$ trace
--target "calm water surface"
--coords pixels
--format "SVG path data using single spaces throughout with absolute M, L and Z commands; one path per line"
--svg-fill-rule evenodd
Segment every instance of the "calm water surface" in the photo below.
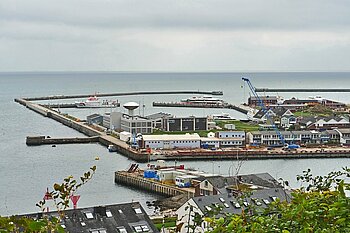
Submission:
M 18 214 L 38 211 L 34 204 L 42 198 L 46 188 L 70 175 L 77 176 L 88 170 L 90 166 L 97 165 L 97 171 L 93 180 L 81 188 L 79 206 L 83 207 L 92 205 L 107 204 L 135 201 L 146 202 L 160 197 L 114 184 L 114 171 L 128 168 L 132 161 L 116 153 L 108 153 L 106 149 L 99 144 L 79 145 L 59 145 L 54 148 L 50 146 L 26 147 L 24 138 L 29 135 L 49 135 L 53 137 L 66 136 L 82 136 L 81 134 L 54 121 L 39 115 L 14 102 L 13 98 L 29 96 L 39 96 L 59 94 L 92 94 L 96 92 L 154 91 L 177 90 L 224 90 L 223 100 L 236 104 L 242 103 L 250 94 L 241 81 L 241 76 L 249 76 L 256 87 L 284 88 L 293 87 L 316 88 L 350 88 L 350 73 L 186 73 L 33 73 L 0 73 L 0 160 L 0 215 Z M 242 174 L 261 172 L 268 172 L 276 178 L 280 177 L 291 181 L 292 186 L 297 187 L 295 176 L 310 167 L 316 174 L 324 174 L 350 164 L 348 159 L 305 159 L 303 160 L 276 160 L 244 161 L 239 171 Z M 222 110 L 161 108 L 152 108 L 152 101 L 176 101 L 189 96 L 185 95 L 171 96 L 133 96 L 118 98 L 123 103 L 130 101 L 135 101 L 146 106 L 144 110 L 140 109 L 140 114 L 148 114 L 161 111 L 170 113 L 180 116 L 192 115 L 201 116 L 222 112 Z M 227 175 L 238 167 L 238 163 L 234 161 L 190 161 L 182 163 L 191 168 Z M 95 112 L 103 113 L 107 110 L 75 109 L 62 109 L 62 111 L 83 118 L 87 115 Z M 322 93 L 322 96 L 349 103 L 350 93 Z M 305 97 L 319 95 L 318 93 L 284 93 L 285 98 L 294 97 Z M 234 111 L 224 110 L 237 118 L 244 118 L 245 116 Z M 93 160 L 97 156 L 101 157 L 99 161 Z M 63 100 L 67 102 L 74 100 Z

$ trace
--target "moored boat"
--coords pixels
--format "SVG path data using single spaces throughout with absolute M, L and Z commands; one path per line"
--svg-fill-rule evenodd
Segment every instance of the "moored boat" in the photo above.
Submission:
M 87 99 L 88 100 L 82 101 L 77 101 L 75 102 L 75 106 L 79 108 L 114 108 L 119 106 L 120 105 L 118 101 L 110 100 L 101 100 L 97 97 L 96 96 L 92 96 Z
M 186 103 L 193 103 L 211 105 L 223 105 L 226 103 L 222 100 L 217 98 L 215 98 L 211 96 L 193 96 L 193 97 L 186 99 L 182 99 L 181 102 Z

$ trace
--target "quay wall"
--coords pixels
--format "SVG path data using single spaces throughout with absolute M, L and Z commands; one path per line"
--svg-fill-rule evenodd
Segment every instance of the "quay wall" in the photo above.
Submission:
M 223 95 L 223 91 L 148 91 L 150 92 L 147 91 L 143 92 L 132 92 L 112 93 L 99 93 L 93 94 L 94 96 L 101 97 L 121 96 L 142 95 L 155 95 L 176 94 L 194 94 L 215 95 Z M 68 99 L 83 98 L 87 98 L 91 96 L 91 94 L 84 94 L 80 95 L 58 95 L 48 96 L 36 97 L 32 97 L 22 98 L 25 100 L 30 101 L 49 100 Z
M 99 136 L 82 138 L 75 137 L 73 138 L 47 138 L 44 136 L 33 136 L 35 137 L 28 136 L 26 139 L 26 144 L 30 146 L 33 145 L 61 144 L 83 143 L 90 143 L 99 142 Z
M 312 93 L 319 92 L 335 93 L 344 92 L 350 92 L 350 89 L 320 89 L 300 88 L 283 89 L 277 88 L 255 88 L 255 91 L 258 92 L 296 92 L 294 93 L 303 92 L 314 92 Z
M 152 106 L 153 105 L 155 107 L 174 107 L 193 108 L 214 108 L 231 109 L 235 110 L 244 114 L 247 114 L 248 112 L 247 110 L 231 104 L 222 105 L 208 104 L 201 104 L 191 103 L 173 102 L 153 102 Z
M 192 153 L 169 155 L 161 155 L 151 156 L 152 160 L 160 159 L 167 160 L 227 160 L 251 160 L 274 159 L 308 159 L 313 158 L 317 159 L 322 158 L 350 158 L 350 151 L 341 151 L 319 152 L 299 152 L 299 151 L 283 153 L 267 153 L 256 151 L 251 153 L 242 152 L 240 153 L 234 152 L 222 154 L 213 152 L 209 153 L 201 152 L 203 153 L 195 153 L 197 152 Z
M 115 173 L 115 183 L 133 187 L 136 188 L 152 192 L 166 196 L 171 197 L 179 195 L 186 194 L 190 196 L 188 197 L 193 197 L 194 194 L 185 190 L 172 186 L 153 181 L 149 179 L 147 179 L 133 175 L 128 174 L 127 172 L 122 171 L 118 171 L 116 172 Z
M 141 152 L 132 149 L 127 145 L 126 145 L 122 142 L 120 142 L 120 140 L 113 138 L 110 137 L 112 136 L 100 136 L 99 139 L 100 144 L 105 145 L 106 147 L 110 145 L 114 145 L 117 149 L 118 153 L 119 153 L 129 158 L 141 163 L 150 161 L 149 160 L 149 155 L 144 153 L 139 153 Z
M 80 132 L 86 135 L 91 137 L 94 136 L 99 136 L 103 134 L 99 131 L 85 125 L 83 123 L 77 122 L 59 114 L 53 111 L 49 111 L 48 115 L 47 116 L 63 124 Z

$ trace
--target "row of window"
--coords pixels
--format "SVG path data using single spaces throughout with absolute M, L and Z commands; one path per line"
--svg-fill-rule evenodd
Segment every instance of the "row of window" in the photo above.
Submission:
M 223 145 L 240 145 L 243 143 L 240 141 L 224 141 L 220 143 Z
M 179 144 L 182 143 L 196 143 L 199 141 L 171 141 L 171 143 Z M 159 141 L 149 141 L 145 143 L 152 144 L 158 144 L 162 142 Z M 169 141 L 164 141 L 167 142 Z
M 225 137 L 227 138 L 231 137 L 236 138 L 242 138 L 240 137 L 244 138 L 246 136 L 243 134 L 239 134 L 235 135 L 235 134 L 230 135 L 226 134 Z M 224 135 L 219 134 L 219 138 L 222 138 Z

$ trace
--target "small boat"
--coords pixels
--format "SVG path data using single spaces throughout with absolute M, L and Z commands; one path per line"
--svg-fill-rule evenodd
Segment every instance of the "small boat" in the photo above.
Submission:
M 100 159 L 97 155 L 95 158 L 95 160 L 99 160 Z
M 111 152 L 117 152 L 117 147 L 116 146 L 111 144 L 111 145 L 108 146 L 108 151 Z
M 110 100 L 102 100 L 102 101 L 96 96 L 92 96 L 87 99 L 88 100 L 82 101 L 77 101 L 75 102 L 75 106 L 78 108 L 114 108 L 119 106 L 120 105 L 118 101 Z

